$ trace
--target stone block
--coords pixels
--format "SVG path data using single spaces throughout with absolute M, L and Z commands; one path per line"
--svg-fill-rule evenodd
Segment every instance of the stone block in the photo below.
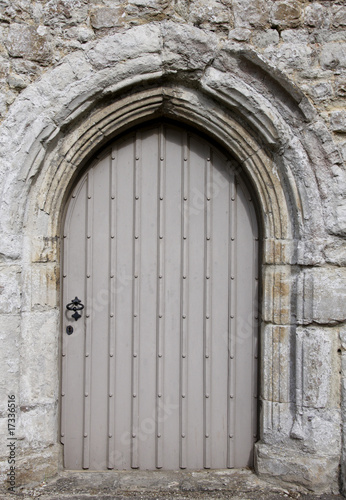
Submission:
M 291 326 L 266 325 L 262 332 L 261 345 L 262 349 L 261 358 L 263 360 L 261 376 L 261 398 L 269 402 L 288 403 L 291 398 L 291 392 L 290 387 L 291 379 L 290 372 L 291 368 L 290 363 L 290 348 Z
M 345 98 L 346 96 L 346 80 L 340 79 L 341 80 L 336 79 L 335 81 L 335 85 L 336 95 L 339 97 Z
M 92 29 L 85 27 L 81 26 L 83 27 L 72 27 L 68 30 L 67 31 L 67 36 L 72 39 L 76 39 L 81 43 L 86 43 L 93 39 L 95 35 Z
M 322 50 L 320 56 L 320 62 L 322 69 L 333 70 L 337 68 L 346 68 L 346 42 L 341 42 L 339 43 L 327 43 L 323 45 Z
M 322 101 L 332 98 L 333 94 L 333 89 L 331 83 L 321 82 L 315 85 L 309 86 L 309 90 L 311 95 L 315 100 Z
M 290 264 L 294 263 L 294 242 L 289 240 L 269 238 L 266 238 L 263 243 L 265 256 L 265 259 L 268 264 Z
M 261 48 L 265 48 L 271 45 L 276 45 L 280 42 L 280 37 L 278 31 L 273 29 L 268 29 L 270 30 L 260 31 L 256 32 L 252 37 L 252 41 L 254 45 Z
M 190 2 L 186 0 L 176 0 L 174 3 L 174 11 L 177 15 L 186 20 L 188 19 L 189 13 Z
M 316 408 L 336 407 L 339 402 L 339 371 L 337 351 L 338 345 L 338 332 L 333 329 L 327 329 L 311 327 L 305 328 L 297 327 L 297 358 L 296 362 L 299 367 L 301 380 L 301 398 L 303 407 Z
M 335 227 L 336 231 L 335 234 L 340 234 L 338 235 L 345 236 L 346 234 L 346 200 L 344 199 L 338 199 L 340 200 L 336 200 L 335 207 L 335 216 L 336 222 Z
M 22 442 L 22 449 L 30 448 L 34 448 L 38 446 L 42 448 L 53 445 L 56 441 L 58 420 L 58 408 L 56 402 L 50 404 L 26 405 L 22 403 L 18 409 L 17 424 L 16 435 Z
M 346 320 L 346 268 L 332 269 L 317 269 L 313 272 L 314 276 L 313 303 L 313 320 L 319 323 L 333 323 Z
M 32 263 L 44 263 L 53 262 L 56 257 L 57 248 L 60 240 L 58 236 L 51 237 L 41 236 L 35 239 L 32 243 L 31 250 L 32 248 Z
M 5 44 L 10 56 L 13 57 L 19 57 L 39 62 L 46 65 L 51 59 L 52 52 L 49 42 L 46 36 L 41 36 L 34 26 L 19 24 L 12 24 L 10 27 L 8 38 Z
M 90 18 L 91 25 L 94 29 L 98 30 L 104 28 L 109 28 L 118 26 L 122 26 L 124 23 L 125 12 L 122 6 L 118 6 L 120 7 L 113 8 L 104 7 L 96 9 L 91 13 Z
M 37 264 L 32 266 L 31 273 L 31 285 L 30 289 L 31 303 L 31 310 L 36 311 L 42 311 L 56 307 L 57 301 L 57 295 L 59 280 L 58 270 L 56 264 Z
M 206 27 L 209 26 L 216 26 L 220 29 L 228 30 L 231 25 L 231 15 L 230 8 L 222 2 L 215 0 L 209 0 L 207 4 L 202 0 L 198 0 L 190 3 L 188 20 L 196 26 Z
M 291 484 L 297 484 L 317 493 L 328 492 L 335 493 L 339 492 L 338 478 L 339 470 L 339 457 L 333 457 L 307 454 L 290 449 L 286 447 L 278 447 L 257 443 L 255 446 L 255 469 L 260 477 L 272 481 L 276 479 L 282 483 Z
M 1 80 L 5 80 L 8 77 L 10 69 L 10 64 L 7 58 L 0 56 L 0 78 Z
M 36 3 L 32 3 L 32 18 L 36 24 L 40 23 L 40 22 L 42 18 L 43 11 L 43 7 L 42 2 L 34 2 Z
M 316 30 L 314 33 L 314 37 L 317 43 L 323 44 L 328 43 L 337 43 L 341 42 L 341 43 L 346 41 L 346 32 L 345 30 L 333 29 L 319 29 L 321 30 Z
M 132 25 L 142 25 L 143 22 L 148 23 L 151 21 L 163 21 L 166 17 L 166 12 L 169 8 L 170 3 L 169 0 L 128 0 L 125 9 L 127 17 Z M 181 12 L 182 1 L 179 5 L 173 5 L 177 7 L 176 12 Z M 186 12 L 188 11 L 190 6 L 187 6 Z
M 14 92 L 10 90 L 5 93 L 6 102 L 9 107 L 15 100 L 17 96 L 18 95 Z
M 70 54 L 63 60 L 66 62 L 58 66 L 53 70 L 51 72 L 50 78 L 47 78 L 46 86 L 53 85 L 55 81 L 60 84 L 59 89 L 62 90 L 64 89 L 63 84 L 65 81 L 65 92 L 66 90 L 66 86 L 72 84 L 76 81 L 88 81 L 88 80 L 92 74 L 92 69 L 90 64 L 84 54 L 79 53 L 77 52 Z M 73 98 L 76 95 L 71 92 L 71 100 L 70 104 L 72 108 Z
M 133 28 L 130 33 L 125 33 L 120 36 L 114 35 L 106 39 L 101 39 L 95 46 L 91 46 L 87 51 L 87 56 L 92 65 L 99 70 L 110 66 L 124 59 L 129 60 L 147 54 L 160 53 L 161 49 L 161 34 L 158 25 L 146 25 Z
M 22 334 L 21 367 L 21 400 L 22 404 L 30 406 L 34 405 L 51 403 L 56 400 L 58 392 L 58 366 L 59 312 L 55 310 L 48 312 L 23 313 Z
M 4 265 L 0 267 L 0 314 L 4 313 L 11 314 L 19 313 L 21 309 L 21 267 L 13 265 L 6 266 Z
M 272 25 L 276 26 L 281 29 L 294 28 L 298 27 L 301 21 L 301 8 L 300 3 L 294 0 L 289 1 L 279 1 L 275 2 L 271 10 L 270 18 Z
M 5 410 L 7 406 L 7 397 L 9 394 L 13 394 L 18 397 L 18 393 L 20 370 L 20 315 L 6 315 L 0 315 L 0 342 L 1 346 L 0 355 L 0 412 Z
M 247 29 L 238 28 L 231 30 L 229 32 L 228 39 L 242 42 L 240 41 L 249 41 L 251 34 L 251 30 Z
M 303 439 L 301 443 L 303 451 L 313 455 L 316 454 L 336 459 L 340 456 L 341 448 L 341 434 L 340 430 L 341 426 L 341 413 L 339 409 L 329 410 L 323 409 L 323 410 L 307 408 L 304 408 L 302 412 L 302 423 Z
M 28 82 L 22 77 L 18 75 L 14 74 L 10 74 L 7 79 L 8 83 L 10 87 L 15 89 L 20 90 L 24 89 L 28 84 Z
M 321 267 L 309 270 L 304 270 L 299 277 L 298 282 L 298 296 L 297 319 L 299 324 L 308 324 L 314 322 L 327 325 L 333 325 L 346 320 L 346 268 Z
M 330 199 L 336 195 L 338 187 L 336 182 L 333 182 L 330 177 L 333 164 L 337 165 L 342 163 L 340 152 L 334 141 L 330 132 L 324 121 L 318 118 L 314 123 L 307 127 L 304 136 L 304 142 L 309 158 L 311 166 L 318 180 L 318 186 L 320 191 L 319 196 L 323 199 Z M 311 210 L 321 210 L 316 199 L 316 204 L 312 204 Z M 305 183 L 306 187 L 310 187 L 311 183 L 305 178 Z M 326 237 L 322 232 L 319 236 L 319 241 Z M 328 209 L 327 216 L 332 216 L 332 212 Z M 310 241 L 316 241 L 316 235 L 313 236 Z M 322 219 L 317 225 L 323 224 Z M 304 263 L 304 259 L 300 262 Z
M 261 442 L 265 444 L 278 445 L 289 445 L 290 441 L 290 432 L 293 424 L 294 406 L 292 403 L 284 403 L 261 400 L 261 420 L 262 424 L 261 429 Z
M 333 111 L 330 115 L 330 124 L 333 131 L 336 132 L 346 133 L 346 111 L 340 110 L 342 111 Z
M 58 99 L 60 96 L 60 92 L 66 91 L 72 81 L 76 79 L 73 67 L 69 63 L 68 61 L 64 61 L 64 62 L 60 64 L 53 68 L 48 77 L 45 81 L 41 80 L 39 83 L 39 91 L 44 95 Z M 32 145 L 34 142 L 31 137 L 28 142 Z M 38 123 L 34 125 L 36 125 L 39 130 L 41 128 Z M 53 91 L 55 95 L 52 97 L 52 89 L 54 89 Z M 78 67 L 74 69 L 78 71 Z
M 72 26 L 80 24 L 87 19 L 89 6 L 88 3 L 83 0 L 50 0 L 44 4 L 43 11 L 42 10 L 44 24 L 48 26 L 58 27 L 63 26 Z
M 332 8 L 332 23 L 333 27 L 338 28 L 342 28 L 346 27 L 346 6 L 344 5 L 333 5 Z
M 291 303 L 290 305 L 291 297 L 290 295 L 292 282 L 291 271 L 289 266 L 265 266 L 263 273 L 263 288 L 265 289 L 262 310 L 262 317 L 265 322 L 283 325 L 290 325 Z
M 326 245 L 324 249 L 325 259 L 327 263 L 333 264 L 339 266 L 346 267 L 346 242 L 341 241 L 337 241 L 330 244 Z M 346 162 L 346 155 L 345 160 Z
M 232 4 L 233 8 L 234 22 L 235 28 L 262 28 L 268 26 L 269 18 L 268 3 L 264 0 L 254 0 L 250 2 L 246 0 L 233 0 Z
M 210 35 L 201 30 L 195 34 L 193 41 L 186 29 L 182 26 L 177 26 L 172 29 L 172 25 L 169 24 L 164 27 L 163 37 L 164 35 L 164 47 L 162 51 L 163 63 L 167 72 L 169 72 L 171 67 L 174 67 L 174 73 L 178 70 L 183 71 L 200 70 L 204 70 L 206 66 L 214 60 L 217 49 L 218 42 L 216 37 Z
M 316 28 L 320 28 L 326 24 L 327 11 L 325 7 L 318 3 L 313 3 L 309 5 L 304 9 L 304 24 L 309 27 Z
M 302 43 L 289 41 L 283 43 L 277 47 L 270 46 L 265 50 L 265 54 L 270 60 L 272 64 L 282 71 L 286 72 L 294 70 L 299 70 L 304 71 L 312 65 L 312 48 L 304 42 Z M 287 34 L 284 31 L 283 34 Z
M 57 474 L 59 470 L 59 465 L 61 462 L 61 449 L 60 445 L 55 443 L 55 444 L 43 449 L 34 450 L 31 452 L 22 453 L 16 462 L 16 466 L 19 472 L 16 475 L 16 482 L 18 487 L 30 484 L 37 484 L 46 482 Z
M 282 31 L 281 30 L 280 37 L 283 42 L 288 44 L 292 44 L 292 46 L 299 45 L 309 46 L 311 41 L 310 36 L 306 29 L 299 28 L 301 29 L 286 29 Z
M 18 73 L 19 74 L 27 75 L 29 78 L 39 74 L 42 69 L 37 62 L 21 59 L 13 59 L 11 62 L 12 70 Z
M 6 99 L 5 95 L 1 96 L 0 97 L 0 114 L 3 118 L 5 116 L 8 108 L 6 101 Z

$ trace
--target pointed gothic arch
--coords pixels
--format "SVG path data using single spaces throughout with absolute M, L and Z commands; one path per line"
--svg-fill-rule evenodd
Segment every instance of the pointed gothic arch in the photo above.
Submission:
M 227 41 L 221 44 L 215 36 L 191 27 L 180 27 L 168 22 L 134 28 L 123 34 L 117 34 L 89 44 L 86 53 L 67 56 L 60 67 L 47 72 L 42 79 L 28 88 L 14 106 L 2 128 L 7 153 L 3 168 L 8 174 L 4 190 L 8 205 L 17 209 L 3 215 L 2 223 L 14 236 L 3 243 L 4 253 L 21 256 L 25 279 L 23 309 L 27 314 L 23 328 L 30 332 L 29 319 L 34 310 L 42 309 L 48 329 L 44 345 L 58 346 L 60 291 L 60 231 L 64 204 L 71 186 L 91 156 L 106 143 L 130 127 L 157 118 L 163 117 L 191 125 L 215 140 L 235 158 L 249 180 L 257 196 L 263 233 L 262 258 L 261 396 L 260 439 L 256 449 L 256 467 L 260 473 L 272 475 L 275 468 L 271 464 L 301 462 L 303 470 L 308 460 L 312 478 L 298 477 L 297 482 L 309 485 L 322 460 L 327 472 L 320 480 L 323 485 L 331 469 L 333 475 L 335 463 L 322 456 L 317 460 L 299 445 L 309 431 L 306 426 L 302 399 L 300 342 L 296 338 L 296 327 L 305 322 L 301 302 L 310 300 L 308 285 L 297 271 L 297 266 L 317 259 L 318 249 L 314 242 L 316 231 L 323 237 L 328 231 L 336 231 L 335 221 L 324 217 L 324 207 L 332 198 L 311 161 L 312 154 L 304 138 L 307 130 L 315 147 L 324 150 L 313 108 L 298 89 L 255 54 L 241 47 L 232 47 Z M 46 399 L 49 406 L 49 420 L 53 428 L 57 421 L 58 379 L 56 375 L 51 393 Z M 54 85 L 56 71 L 65 71 L 67 82 L 62 90 Z M 26 131 L 19 145 L 10 133 L 17 128 Z M 300 285 L 304 287 L 299 298 L 295 292 Z M 58 373 L 58 357 L 51 357 Z M 290 478 L 289 472 L 280 474 L 280 479 Z M 30 100 L 36 103 L 35 110 L 29 106 Z M 323 200 L 320 194 L 322 188 L 326 193 Z M 59 447 L 56 441 L 53 454 Z M 22 231 L 23 240 L 17 236 Z

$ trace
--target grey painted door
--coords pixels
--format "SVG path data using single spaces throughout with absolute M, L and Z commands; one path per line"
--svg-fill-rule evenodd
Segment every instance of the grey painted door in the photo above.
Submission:
M 62 353 L 61 441 L 64 445 L 64 466 L 69 469 L 190 469 L 240 467 L 252 464 L 252 450 L 257 428 L 257 307 L 258 237 L 255 213 L 248 191 L 238 179 L 229 159 L 204 139 L 184 129 L 168 125 L 159 125 L 141 129 L 118 140 L 92 163 L 74 189 L 68 202 L 64 226 L 63 265 L 63 330 Z M 64 309 L 76 296 L 85 306 L 78 321 L 72 317 L 73 310 Z M 73 327 L 73 334 L 67 334 L 66 327 Z

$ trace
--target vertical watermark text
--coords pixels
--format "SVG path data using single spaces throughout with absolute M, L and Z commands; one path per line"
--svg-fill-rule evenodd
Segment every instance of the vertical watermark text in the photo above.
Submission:
M 8 470 L 7 475 L 8 490 L 15 493 L 16 481 L 16 470 L 15 466 L 16 460 L 16 438 L 15 434 L 16 428 L 16 406 L 15 395 L 11 394 L 13 395 L 8 395 L 7 419 L 8 421 L 8 435 L 7 440 L 9 472 Z

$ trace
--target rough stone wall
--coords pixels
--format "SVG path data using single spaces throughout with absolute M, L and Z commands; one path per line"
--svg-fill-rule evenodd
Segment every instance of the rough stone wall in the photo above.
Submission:
M 294 81 L 311 100 L 322 115 L 341 147 L 345 150 L 343 135 L 346 131 L 346 122 L 344 100 L 346 89 L 345 71 L 346 67 L 346 8 L 343 0 L 330 1 L 260 0 L 249 2 L 242 0 L 210 1 L 166 0 L 120 1 L 66 0 L 36 1 L 2 0 L 0 17 L 0 81 L 3 89 L 0 104 L 0 112 L 3 117 L 8 107 L 22 90 L 50 67 L 58 64 L 65 55 L 82 49 L 84 44 L 96 38 L 101 38 L 112 33 L 124 32 L 131 27 L 166 19 L 170 19 L 180 24 L 188 23 L 201 29 L 218 33 L 220 37 L 245 44 L 253 48 L 275 67 L 282 71 Z
M 209 93 L 222 94 L 225 107 L 238 107 L 238 114 L 255 123 L 262 121 L 259 132 L 272 148 L 270 155 L 279 172 L 275 174 L 283 186 L 295 177 L 303 209 L 292 201 L 291 216 L 303 219 L 296 226 L 304 227 L 291 252 L 273 251 L 264 270 L 266 294 L 280 297 L 280 315 L 271 309 L 270 301 L 264 304 L 263 329 L 262 435 L 257 454 L 257 470 L 265 477 L 300 484 L 308 488 L 336 492 L 340 470 L 342 485 L 346 480 L 346 442 L 342 435 L 342 422 L 346 422 L 346 185 L 345 171 L 346 145 L 346 7 L 343 1 L 222 0 L 178 1 L 141 0 L 115 1 L 60 0 L 40 1 L 0 0 L 0 110 L 2 125 L 0 132 L 1 164 L 0 323 L 1 352 L 0 375 L 0 449 L 2 479 L 7 473 L 7 395 L 16 394 L 18 409 L 18 449 L 23 482 L 53 474 L 61 465 L 58 441 L 58 333 L 59 303 L 58 234 L 49 232 L 51 213 L 38 198 L 38 207 L 24 201 L 31 185 L 38 183 L 40 147 L 49 153 L 48 144 L 60 143 L 61 156 L 66 155 L 78 127 L 68 129 L 79 100 L 84 109 L 109 86 L 119 86 L 122 80 L 143 73 L 153 74 L 162 70 L 177 74 L 177 82 L 189 82 L 192 89 L 200 80 Z M 244 52 L 257 63 L 255 73 L 240 56 Z M 113 78 L 106 76 L 118 62 L 126 64 Z M 51 153 L 52 166 L 59 165 L 56 154 Z M 237 85 L 243 79 L 249 95 Z M 271 377 L 276 382 L 269 388 L 266 382 Z M 303 112 L 293 111 L 293 101 Z M 127 59 L 137 61 L 126 68 Z M 281 84 L 273 88 L 272 79 Z M 272 163 L 267 169 L 276 172 Z

